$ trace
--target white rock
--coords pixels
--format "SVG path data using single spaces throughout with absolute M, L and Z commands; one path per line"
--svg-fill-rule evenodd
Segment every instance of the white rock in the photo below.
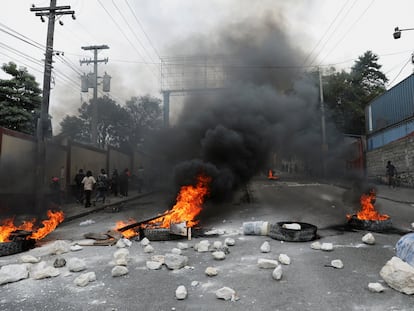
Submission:
M 318 241 L 314 242 L 313 242 L 310 247 L 313 249 L 318 250 L 322 249 L 321 248 L 321 243 Z
M 380 271 L 380 275 L 389 286 L 394 289 L 408 295 L 414 294 L 414 267 L 413 267 L 399 258 L 394 256 L 386 263 Z
M 262 253 L 266 253 L 270 252 L 270 243 L 267 241 L 266 241 L 261 245 L 260 250 Z
M 282 277 L 283 273 L 282 266 L 280 265 L 278 266 L 273 270 L 272 275 L 273 279 L 278 280 L 280 280 Z
M 224 242 L 226 244 L 224 245 L 230 246 L 234 246 L 235 244 L 235 240 L 232 238 L 226 238 Z
M 74 257 L 75 258 L 70 258 L 67 263 L 67 268 L 68 266 L 69 271 L 73 272 L 77 272 L 82 271 L 86 269 L 86 265 L 84 261 L 84 260 Z
M 197 287 L 199 284 L 199 282 L 197 281 L 192 281 L 191 284 L 192 287 Z
M 116 242 L 115 246 L 118 248 L 125 248 L 126 246 L 126 245 L 122 239 L 120 239 Z
M 175 270 L 183 268 L 187 263 L 188 262 L 188 258 L 187 256 L 179 255 L 169 253 L 165 255 L 165 265 L 166 265 L 168 269 Z
M 286 229 L 295 230 L 301 230 L 301 225 L 297 223 L 293 223 L 289 224 L 283 224 L 282 227 Z
M 31 278 L 39 280 L 40 279 L 41 279 L 58 276 L 60 273 L 58 269 L 51 266 L 47 266 L 46 262 L 41 262 L 33 267 L 32 268 L 30 274 Z
M 150 244 L 150 243 L 149 239 L 145 237 L 145 238 L 142 239 L 140 243 L 142 246 L 146 246 Z
M 89 246 L 93 246 L 95 242 L 95 240 L 93 239 L 84 239 L 82 240 L 78 240 L 72 243 L 72 245 Z
M 216 297 L 219 299 L 229 300 L 234 301 L 238 300 L 238 297 L 236 296 L 236 292 L 232 289 L 228 287 L 222 287 L 215 292 Z
M 39 257 L 35 257 L 31 255 L 24 255 L 20 257 L 21 262 L 24 263 L 36 263 L 40 262 L 40 258 Z
M 218 270 L 216 268 L 212 267 L 207 267 L 205 270 L 205 274 L 208 276 L 216 276 L 218 274 Z
M 257 264 L 259 268 L 266 269 L 271 269 L 276 268 L 279 264 L 277 260 L 268 259 L 260 258 L 259 257 Z
M 194 247 L 196 251 L 201 252 L 207 252 L 209 251 L 210 243 L 208 240 L 203 240 L 201 241 L 194 246 L 196 247 Z
M 188 249 L 189 247 L 188 243 L 178 242 L 177 244 L 177 248 L 183 250 Z
M 112 269 L 111 274 L 114 277 L 122 276 L 128 274 L 128 272 L 129 272 L 127 267 L 123 266 L 116 266 Z
M 132 245 L 132 241 L 126 238 L 122 238 L 119 240 L 122 240 L 124 244 L 128 247 L 130 247 Z
M 178 286 L 175 292 L 176 297 L 178 300 L 182 300 L 186 298 L 187 298 L 187 290 L 185 286 L 181 285 L 179 286 Z
M 333 249 L 333 244 L 331 243 L 322 243 L 321 246 L 321 250 L 326 251 L 332 251 Z
M 125 248 L 120 248 L 115 252 L 113 256 L 115 260 L 115 264 L 117 265 L 121 265 L 125 266 L 128 264 L 129 258 L 129 250 Z
M 151 270 L 157 270 L 161 268 L 163 264 L 162 262 L 156 261 L 147 261 L 146 263 L 146 267 Z
M 372 233 L 369 233 L 365 234 L 362 238 L 362 242 L 366 243 L 364 244 L 374 245 L 375 243 L 375 239 Z
M 291 260 L 289 256 L 285 254 L 280 254 L 278 258 L 278 260 L 281 264 L 288 265 L 291 263 Z
M 173 248 L 171 251 L 171 253 L 175 254 L 180 255 L 182 254 L 182 250 L 178 248 Z
M 74 284 L 78 286 L 83 287 L 89 284 L 89 282 L 97 281 L 96 280 L 96 276 L 95 272 L 87 272 L 89 273 L 84 273 L 80 275 L 74 280 Z
M 0 285 L 13 282 L 28 278 L 29 275 L 28 266 L 27 264 L 9 264 L 11 265 L 6 265 L 1 267 L 0 270 Z
M 213 258 L 216 260 L 221 260 L 225 259 L 226 256 L 224 252 L 222 251 L 216 251 L 212 253 Z
M 144 252 L 147 253 L 153 253 L 154 251 L 154 250 L 153 246 L 149 244 L 150 245 L 146 245 L 144 248 Z
M 57 240 L 52 244 L 50 254 L 61 254 L 66 253 L 70 251 L 70 245 L 68 242 L 61 240 Z
M 161 263 L 162 264 L 166 263 L 165 262 L 165 256 L 163 255 L 155 255 L 151 256 L 151 261 L 156 261 Z
M 370 283 L 368 284 L 368 288 L 371 292 L 375 292 L 380 293 L 378 292 L 383 292 L 385 289 L 382 284 L 381 284 L 377 282 L 378 283 Z
M 336 259 L 331 261 L 331 266 L 338 269 L 342 269 L 344 267 L 343 263 L 340 259 Z
M 82 226 L 91 225 L 89 224 L 94 224 L 95 222 L 96 221 L 90 219 L 88 220 L 82 222 L 81 221 L 79 225 Z
M 223 243 L 220 241 L 214 241 L 213 244 L 213 249 L 218 250 L 222 248 L 223 247 Z
M 70 250 L 74 252 L 79 251 L 83 249 L 83 247 L 77 244 L 76 245 L 72 245 L 70 246 Z

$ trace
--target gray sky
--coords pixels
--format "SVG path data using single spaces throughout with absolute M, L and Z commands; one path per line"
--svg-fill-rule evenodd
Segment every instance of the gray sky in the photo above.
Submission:
M 78 60 L 93 58 L 92 52 L 82 50 L 81 46 L 107 44 L 110 48 L 99 53 L 99 58 L 109 58 L 108 63 L 99 65 L 99 74 L 106 72 L 112 76 L 110 96 L 120 104 L 131 97 L 148 94 L 161 98 L 160 57 L 190 55 L 191 51 L 184 42 L 191 42 L 186 38 L 196 38 L 207 41 L 209 37 L 213 38 L 217 27 L 222 29 L 225 24 L 243 22 L 246 18 L 260 19 L 269 14 L 277 17 L 287 34 L 306 57 L 303 61 L 303 66 L 327 66 L 331 64 L 340 69 L 349 69 L 357 58 L 369 49 L 378 55 L 384 71 L 390 80 L 391 87 L 412 73 L 411 54 L 414 49 L 414 31 L 403 32 L 400 40 L 394 40 L 392 35 L 394 27 L 407 28 L 414 27 L 412 16 L 414 2 L 409 0 L 283 0 L 83 0 L 58 0 L 58 5 L 70 5 L 76 16 L 76 21 L 69 16 L 62 16 L 63 25 L 55 24 L 54 50 L 64 52 L 64 56 L 54 58 L 54 80 L 51 96 L 50 107 L 54 128 L 58 130 L 60 120 L 67 114 L 75 114 L 82 101 L 92 97 L 92 92 L 81 94 L 79 74 L 93 71 L 92 65 L 80 65 Z M 41 7 L 49 6 L 50 0 L 3 0 L 0 15 L 0 63 L 12 61 L 27 68 L 42 86 L 44 50 L 33 45 L 44 46 L 46 41 L 47 23 L 43 23 L 29 10 L 32 4 Z M 178 113 L 173 103 L 180 98 L 172 98 L 172 113 Z M 6 77 L 0 72 L 1 79 Z

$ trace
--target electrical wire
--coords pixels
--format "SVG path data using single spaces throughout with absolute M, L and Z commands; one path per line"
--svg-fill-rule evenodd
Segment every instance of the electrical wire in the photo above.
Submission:
M 408 61 L 406 61 L 406 62 L 399 72 L 389 84 L 390 85 L 392 85 L 394 82 L 399 76 L 411 60 L 412 59 L 408 59 Z

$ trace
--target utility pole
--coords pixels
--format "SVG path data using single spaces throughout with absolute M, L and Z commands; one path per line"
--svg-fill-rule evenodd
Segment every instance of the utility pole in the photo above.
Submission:
M 80 61 L 81 65 L 85 63 L 87 64 L 94 63 L 94 69 L 93 76 L 94 74 L 93 89 L 92 111 L 91 130 L 91 138 L 92 142 L 96 147 L 97 143 L 97 122 L 98 112 L 97 101 L 98 95 L 97 97 L 98 87 L 98 63 L 101 62 L 107 63 L 109 58 L 98 60 L 97 55 L 98 57 L 98 50 L 109 49 L 109 46 L 105 45 L 101 45 L 97 46 L 88 46 L 80 47 L 84 50 L 94 50 L 94 58 L 92 61 L 91 59 L 87 60 L 85 59 Z
M 323 172 L 324 178 L 326 175 L 326 153 L 328 149 L 328 147 L 326 141 L 326 135 L 325 118 L 325 114 L 324 99 L 323 94 L 322 73 L 320 69 L 320 68 L 318 68 L 319 78 L 319 83 L 320 99 L 321 119 L 322 142 L 322 160 Z
M 71 6 L 56 6 L 57 0 L 50 0 L 50 7 L 35 7 L 34 4 L 30 10 L 32 12 L 36 12 L 34 16 L 40 16 L 41 21 L 45 22 L 44 16 L 48 18 L 48 27 L 47 34 L 45 58 L 43 82 L 43 88 L 41 108 L 40 116 L 37 123 L 37 142 L 36 183 L 38 188 L 36 194 L 38 195 L 36 202 L 39 205 L 35 208 L 39 211 L 43 208 L 43 189 L 45 181 L 46 148 L 45 140 L 46 136 L 51 136 L 51 127 L 49 117 L 49 111 L 50 91 L 53 51 L 54 29 L 56 18 L 62 15 L 72 15 L 72 19 L 75 19 L 74 11 L 70 11 Z M 58 22 L 63 25 L 62 21 Z

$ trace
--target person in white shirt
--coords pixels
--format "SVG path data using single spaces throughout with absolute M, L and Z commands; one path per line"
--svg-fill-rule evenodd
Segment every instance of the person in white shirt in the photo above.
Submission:
M 90 207 L 91 205 L 91 197 L 94 186 L 96 184 L 96 180 L 95 179 L 92 175 L 92 171 L 88 170 L 85 177 L 83 178 L 82 183 L 84 187 L 85 197 L 85 208 Z

